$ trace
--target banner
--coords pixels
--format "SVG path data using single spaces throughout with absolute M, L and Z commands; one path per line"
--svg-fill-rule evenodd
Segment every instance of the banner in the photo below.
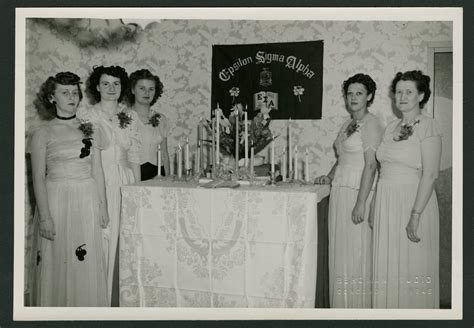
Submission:
M 226 116 L 233 105 L 239 102 L 248 108 L 250 118 L 259 111 L 269 112 L 271 119 L 321 119 L 323 71 L 323 41 L 307 41 L 303 42 L 273 43 L 233 45 L 213 45 L 212 50 L 212 91 L 211 100 L 213 109 L 217 108 L 218 103 Z

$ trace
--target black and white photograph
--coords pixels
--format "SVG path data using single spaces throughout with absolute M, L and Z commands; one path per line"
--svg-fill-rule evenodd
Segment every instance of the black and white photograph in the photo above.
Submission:
M 151 320 L 333 319 L 460 319 L 462 315 L 462 110 L 463 8 L 16 8 L 15 149 L 15 260 L 13 319 L 17 320 Z

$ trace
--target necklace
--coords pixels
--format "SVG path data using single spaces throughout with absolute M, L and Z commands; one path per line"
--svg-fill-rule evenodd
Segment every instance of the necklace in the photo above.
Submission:
M 75 118 L 76 118 L 76 114 L 75 114 L 72 116 L 68 117 L 64 117 L 60 116 L 57 114 L 56 113 L 56 118 L 57 118 L 61 120 L 71 120 Z

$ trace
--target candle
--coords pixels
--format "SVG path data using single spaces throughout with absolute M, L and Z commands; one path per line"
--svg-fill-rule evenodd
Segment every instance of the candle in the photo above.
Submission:
M 246 104 L 244 115 L 244 149 L 245 153 L 244 160 L 244 165 L 246 169 L 248 166 L 248 125 L 248 121 L 247 106 Z
M 190 169 L 190 165 L 189 150 L 189 140 L 187 136 L 186 140 L 185 149 L 185 169 L 186 175 Z
M 270 158 L 271 164 L 271 172 L 272 176 L 274 175 L 275 171 L 275 166 L 274 149 L 274 143 L 275 137 L 273 137 L 271 143 L 271 160 Z
M 289 118 L 288 125 L 288 137 L 289 143 L 288 147 L 289 151 L 289 162 L 288 160 L 289 168 L 289 172 L 292 172 L 292 131 L 291 122 L 291 118 Z
M 158 174 L 156 175 L 161 176 L 161 146 L 159 143 L 158 147 L 157 158 Z
M 250 152 L 250 174 L 253 175 L 254 173 L 254 148 L 252 144 Z
M 287 169 L 287 162 L 286 164 L 287 157 L 286 159 L 287 153 L 286 155 L 286 150 L 283 150 L 282 162 L 281 173 L 282 177 L 282 181 L 284 182 L 286 181 Z
M 239 130 L 239 111 L 237 106 L 236 113 L 235 130 L 236 134 L 235 135 L 235 169 L 237 174 L 238 174 L 239 164 L 239 145 L 240 141 Z
M 294 163 L 293 167 L 294 171 L 294 180 L 297 181 L 298 179 L 298 151 L 297 146 L 295 146 L 294 151 Z
M 220 143 L 220 111 L 218 103 L 217 106 L 218 106 L 215 112 L 216 114 L 216 154 L 215 152 L 216 160 L 216 165 L 219 165 Z
M 309 182 L 309 157 L 308 150 L 306 147 L 305 154 L 305 182 Z
M 201 162 L 202 158 L 201 154 L 202 150 L 201 144 L 201 140 L 198 140 L 197 150 L 196 155 L 197 156 L 196 163 L 196 173 L 198 173 L 199 174 L 201 170 Z
M 170 176 L 174 176 L 175 162 L 175 157 L 173 153 L 172 153 L 171 157 L 172 157 L 170 160 Z
M 216 166 L 215 163 L 215 117 L 213 118 L 211 118 L 212 124 L 212 141 L 211 156 L 211 160 L 210 162 L 212 166 L 213 171 L 214 170 Z
M 179 177 L 180 179 L 183 174 L 183 153 L 181 151 L 181 146 L 182 145 L 178 144 L 178 179 Z
M 197 166 L 197 171 L 198 173 L 203 165 L 202 161 L 204 160 L 202 143 L 203 137 L 203 130 L 202 117 L 199 118 L 198 131 L 198 143 L 197 141 L 198 147 L 198 160 L 199 162 L 197 163 L 198 167 Z

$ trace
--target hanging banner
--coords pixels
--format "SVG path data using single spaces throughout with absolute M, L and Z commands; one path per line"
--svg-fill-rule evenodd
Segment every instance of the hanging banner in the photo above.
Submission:
M 259 111 L 268 112 L 272 119 L 321 119 L 323 71 L 323 41 L 306 41 L 300 42 L 231 45 L 213 45 L 212 50 L 212 93 L 211 100 L 213 109 L 219 106 L 227 117 L 231 107 L 239 102 L 247 106 L 250 118 Z

